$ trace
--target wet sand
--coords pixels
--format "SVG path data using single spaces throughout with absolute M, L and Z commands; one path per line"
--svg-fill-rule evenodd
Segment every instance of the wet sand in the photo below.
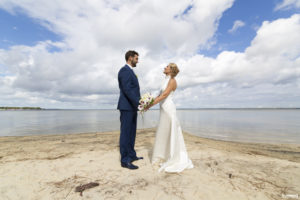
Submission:
M 230 200 L 255 199 L 296 199 L 300 199 L 300 145 L 292 144 L 272 144 L 231 142 L 202 138 L 185 133 L 184 136 L 188 152 L 195 168 L 186 170 L 181 173 L 172 173 L 158 172 L 159 165 L 152 166 L 150 162 L 155 133 L 155 129 L 138 130 L 136 141 L 136 149 L 138 156 L 143 156 L 145 159 L 134 162 L 140 168 L 136 170 L 129 170 L 121 167 L 119 161 L 120 157 L 118 148 L 119 132 L 89 133 L 62 135 L 45 135 L 17 137 L 0 137 L 0 199 L 60 199 L 171 199 L 202 199 L 207 200 L 226 199 Z M 95 181 L 99 186 L 84 190 L 81 197 L 79 192 L 75 191 L 75 187 Z

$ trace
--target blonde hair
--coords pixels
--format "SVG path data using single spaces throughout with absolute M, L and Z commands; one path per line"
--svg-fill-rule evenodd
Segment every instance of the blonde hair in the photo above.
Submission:
M 179 70 L 176 64 L 174 63 L 170 63 L 169 65 L 171 72 L 171 76 L 174 77 L 179 73 Z

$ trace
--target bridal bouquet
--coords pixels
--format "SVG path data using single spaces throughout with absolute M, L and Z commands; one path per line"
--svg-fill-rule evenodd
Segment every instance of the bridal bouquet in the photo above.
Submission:
M 144 93 L 139 101 L 140 105 L 139 103 L 138 110 L 142 113 L 146 112 L 145 111 L 145 107 L 146 108 L 154 102 L 154 97 L 150 94 L 152 93 L 145 93 L 145 95 Z

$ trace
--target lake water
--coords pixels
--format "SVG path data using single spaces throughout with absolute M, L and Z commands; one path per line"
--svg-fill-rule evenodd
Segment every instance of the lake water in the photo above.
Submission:
M 300 144 L 300 109 L 201 109 L 199 110 L 177 110 L 177 114 L 183 130 L 192 134 L 203 137 L 210 138 L 234 141 L 260 142 L 275 143 L 295 143 Z M 0 136 L 18 136 L 44 134 L 59 134 L 76 133 L 93 132 L 114 131 L 119 130 L 120 125 L 119 118 L 119 110 L 23 110 L 19 111 L 0 111 Z M 142 118 L 139 114 L 138 121 L 138 129 L 156 127 L 159 119 L 159 110 L 149 110 Z

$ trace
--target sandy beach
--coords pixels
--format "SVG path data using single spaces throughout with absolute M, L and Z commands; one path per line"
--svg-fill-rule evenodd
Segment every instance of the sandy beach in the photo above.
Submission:
M 221 199 L 235 200 L 252 199 L 300 199 L 300 145 L 292 144 L 261 144 L 228 142 L 202 138 L 184 133 L 184 137 L 189 155 L 196 168 L 179 173 L 172 173 L 158 172 L 159 165 L 151 166 L 150 159 L 156 129 L 144 129 L 137 132 L 136 149 L 138 156 L 144 156 L 143 160 L 136 161 L 135 164 L 139 166 L 139 170 L 129 170 L 121 167 L 119 161 L 120 157 L 118 148 L 119 132 L 89 133 L 62 135 L 46 135 L 15 137 L 0 137 L 0 200 L 17 200 L 24 199 L 28 200 L 55 199 L 59 200 L 66 199 L 72 200 L 81 199 L 148 199 L 166 200 L 183 199 L 189 200 L 194 199 L 212 200 Z M 84 190 L 81 197 L 80 192 L 76 192 L 76 187 L 95 181 L 99 186 Z

